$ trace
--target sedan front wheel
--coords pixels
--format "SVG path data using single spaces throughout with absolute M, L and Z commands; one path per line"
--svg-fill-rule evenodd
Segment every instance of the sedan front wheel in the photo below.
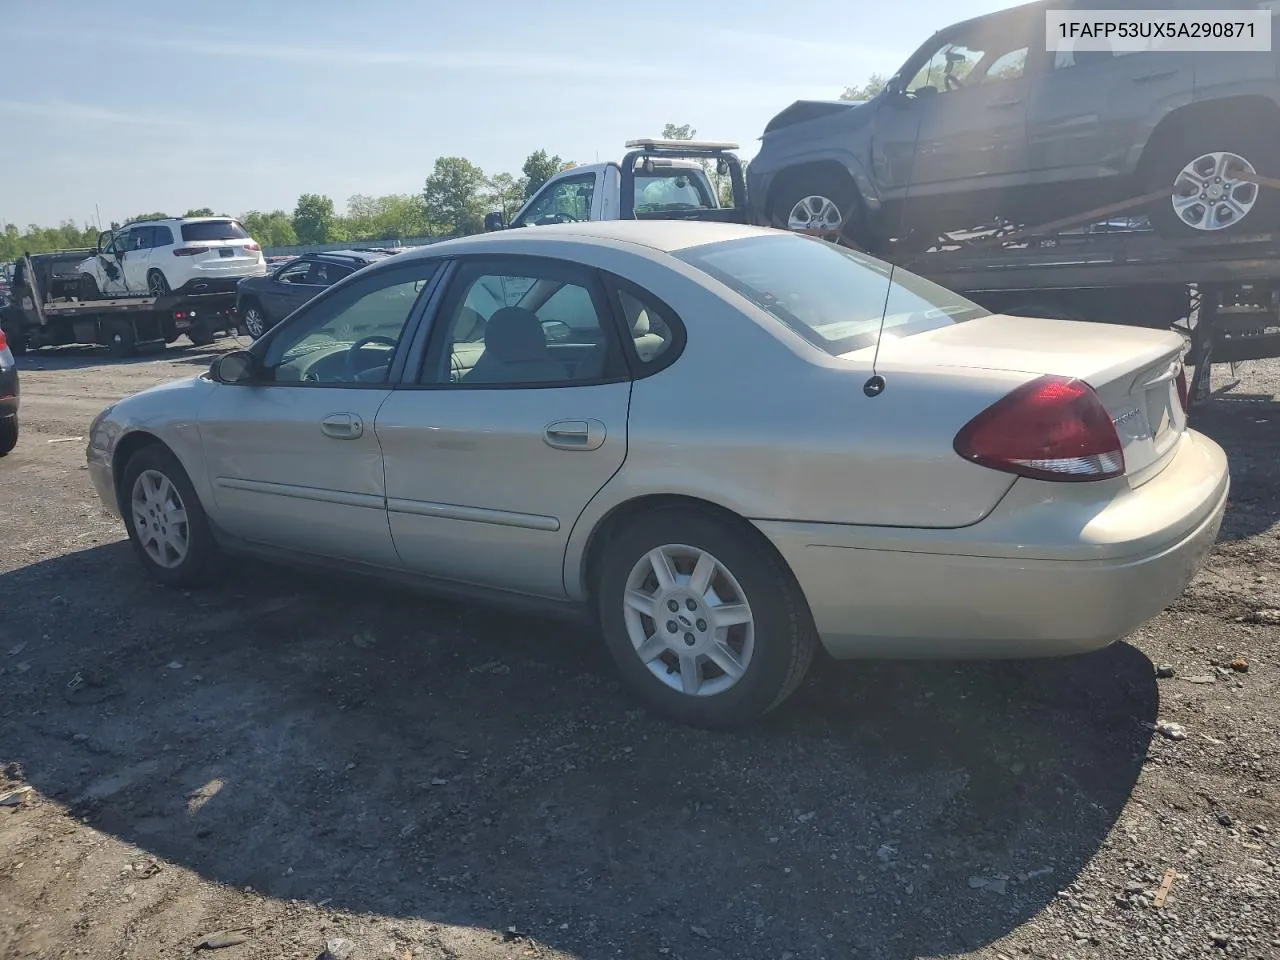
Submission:
M 761 716 L 785 700 L 800 683 L 812 660 L 817 643 L 808 608 L 792 574 L 759 535 L 742 525 L 692 508 L 662 508 L 625 527 L 610 543 L 604 555 L 599 590 L 599 613 L 608 645 L 625 682 L 654 709 L 683 723 L 714 728 L 734 726 Z
M 168 449 L 157 442 L 142 448 L 128 460 L 121 483 L 121 507 L 129 537 L 137 555 L 153 578 L 168 585 L 191 586 L 208 581 L 219 571 L 220 552 L 197 494 L 180 462 Z

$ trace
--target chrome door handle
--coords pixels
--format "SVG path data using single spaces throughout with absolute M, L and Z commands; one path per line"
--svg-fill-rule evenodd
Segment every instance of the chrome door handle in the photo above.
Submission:
M 563 420 L 552 423 L 545 428 L 544 439 L 547 444 L 557 449 L 576 450 L 595 450 L 603 444 L 606 434 L 605 424 L 597 420 L 584 419 L 582 420 Z
M 321 430 L 325 435 L 335 439 L 357 439 L 363 435 L 363 421 L 358 415 L 351 413 L 329 414 L 320 421 Z

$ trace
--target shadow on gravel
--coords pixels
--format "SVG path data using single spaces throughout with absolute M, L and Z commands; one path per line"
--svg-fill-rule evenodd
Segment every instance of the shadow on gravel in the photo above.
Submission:
M 1242 540 L 1271 529 L 1280 521 L 1280 498 L 1275 497 L 1275 477 L 1280 458 L 1280 402 L 1267 398 L 1225 393 L 1199 408 L 1194 407 L 1190 425 L 1213 438 L 1227 451 L 1232 478 L 1232 490 L 1220 537 L 1224 541 Z
M 899 960 L 980 948 L 1029 919 L 1074 878 L 1108 833 L 1141 770 L 1158 704 L 1152 665 L 1128 644 L 1074 659 L 999 664 L 816 664 L 813 680 L 768 721 L 746 731 L 715 735 L 660 722 L 628 701 L 591 631 L 254 565 L 218 588 L 188 595 L 145 584 L 125 545 L 117 542 L 0 576 L 7 618 L 0 626 L 0 654 L 24 639 L 26 671 L 0 674 L 0 719 L 6 760 L 22 761 L 30 781 L 95 826 L 216 882 L 352 910 L 517 931 L 584 957 L 670 955 L 726 958 L 851 956 Z M 102 685 L 64 696 L 66 680 L 78 669 Z

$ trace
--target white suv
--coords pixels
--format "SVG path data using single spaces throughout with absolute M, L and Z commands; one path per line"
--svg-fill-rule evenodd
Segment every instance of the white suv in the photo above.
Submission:
M 136 222 L 99 236 L 96 254 L 78 264 L 81 300 L 125 296 L 234 292 L 238 279 L 268 272 L 261 248 L 237 220 L 226 218 L 185 218 Z

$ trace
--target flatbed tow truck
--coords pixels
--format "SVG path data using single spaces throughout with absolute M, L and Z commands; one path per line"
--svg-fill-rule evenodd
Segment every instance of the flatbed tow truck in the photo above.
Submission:
M 170 294 L 159 297 L 144 295 L 85 300 L 69 294 L 65 284 L 59 284 L 53 272 L 35 262 L 42 257 L 27 255 L 20 259 L 11 301 L 1 321 L 14 353 L 45 346 L 81 343 L 105 346 L 115 357 L 129 357 L 141 351 L 160 350 L 185 334 L 195 346 L 212 344 L 218 334 L 234 332 L 237 324 L 234 290 L 205 293 Z M 83 251 L 58 251 L 71 257 Z

